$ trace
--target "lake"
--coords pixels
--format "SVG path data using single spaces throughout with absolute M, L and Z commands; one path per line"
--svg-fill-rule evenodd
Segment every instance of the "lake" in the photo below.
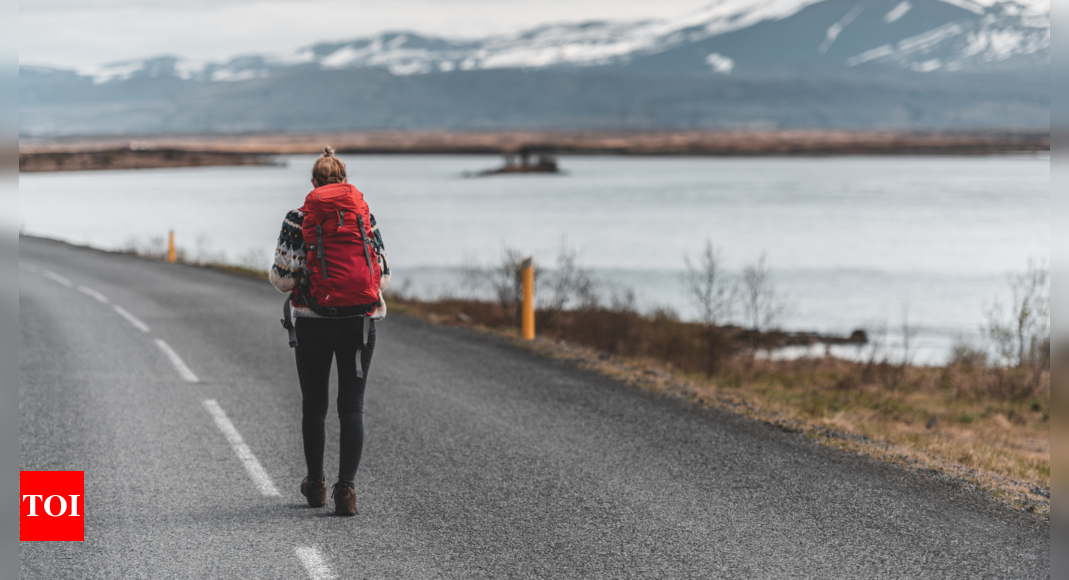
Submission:
M 986 306 L 999 294 L 1007 295 L 1006 273 L 1023 270 L 1029 258 L 1050 258 L 1050 156 L 989 157 L 845 157 L 805 158 L 561 157 L 567 175 L 520 175 L 468 178 L 464 173 L 499 166 L 499 158 L 488 156 L 344 156 L 351 182 L 363 191 L 380 224 L 397 283 L 424 297 L 456 291 L 458 266 L 497 263 L 505 246 L 534 256 L 537 265 L 551 268 L 563 244 L 578 252 L 580 262 L 606 284 L 633 289 L 643 310 L 666 306 L 691 319 L 697 314 L 683 290 L 684 255 L 696 258 L 708 238 L 721 250 L 725 269 L 736 274 L 766 251 L 777 289 L 793 306 L 784 328 L 846 333 L 856 328 L 888 328 L 888 342 L 898 342 L 905 312 L 918 333 L 914 341 L 917 362 L 941 363 L 958 336 L 977 341 Z M 193 256 L 266 267 L 285 211 L 299 206 L 308 190 L 313 156 L 286 156 L 284 167 L 233 167 L 20 174 L 20 229 L 25 233 L 108 249 L 147 244 L 174 228 L 179 245 Z

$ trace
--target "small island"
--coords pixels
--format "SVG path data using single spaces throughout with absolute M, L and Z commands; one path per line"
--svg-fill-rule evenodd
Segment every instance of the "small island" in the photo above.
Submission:
M 518 173 L 542 173 L 557 174 L 561 173 L 554 154 L 547 152 L 538 152 L 526 147 L 521 149 L 516 153 L 508 153 L 504 155 L 505 164 L 498 168 L 479 172 L 476 176 L 483 176 Z

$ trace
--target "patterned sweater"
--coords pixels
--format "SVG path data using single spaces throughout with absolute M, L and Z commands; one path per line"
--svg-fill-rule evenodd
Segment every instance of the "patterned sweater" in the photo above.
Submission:
M 305 272 L 306 251 L 302 231 L 303 214 L 298 210 L 292 210 L 285 216 L 275 251 L 274 262 L 269 275 L 270 282 L 281 292 L 292 292 L 296 290 Z M 371 243 L 378 257 L 378 262 L 381 272 L 380 291 L 387 289 L 390 278 L 390 269 L 384 245 L 375 217 L 370 215 Z M 306 306 L 294 304 L 293 313 L 295 317 L 322 318 Z M 371 318 L 380 319 L 386 315 L 386 305 L 380 296 L 379 306 Z

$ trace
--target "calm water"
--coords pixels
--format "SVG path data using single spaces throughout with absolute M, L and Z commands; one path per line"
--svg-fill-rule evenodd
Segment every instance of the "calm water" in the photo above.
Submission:
M 891 341 L 907 307 L 910 324 L 919 325 L 919 360 L 940 362 L 956 336 L 975 337 L 987 302 L 1005 290 L 1005 273 L 1023 268 L 1028 258 L 1049 256 L 1050 161 L 1044 157 L 753 158 L 749 159 L 586 157 L 562 158 L 567 176 L 509 176 L 465 179 L 463 172 L 497 166 L 498 158 L 467 156 L 346 156 L 351 181 L 363 191 L 380 223 L 398 283 L 408 280 L 413 291 L 427 295 L 448 291 L 455 286 L 457 265 L 496 262 L 505 246 L 535 255 L 536 263 L 551 266 L 563 242 L 578 251 L 581 263 L 609 283 L 634 288 L 644 309 L 667 305 L 687 317 L 694 315 L 679 284 L 685 255 L 696 256 L 707 237 L 722 249 L 726 268 L 737 271 L 767 250 L 779 290 L 795 305 L 787 328 L 841 332 L 860 327 L 890 326 Z M 282 216 L 307 194 L 313 156 L 292 156 L 282 168 L 257 167 L 20 174 L 20 221 L 24 232 L 110 249 L 148 241 L 174 228 L 180 245 L 193 254 L 262 266 L 268 264 Z

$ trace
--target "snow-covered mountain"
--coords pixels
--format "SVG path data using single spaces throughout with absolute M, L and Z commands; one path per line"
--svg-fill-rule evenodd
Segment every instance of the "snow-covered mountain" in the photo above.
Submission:
M 701 9 L 675 19 L 637 22 L 597 22 L 545 25 L 516 34 L 461 41 L 399 32 L 342 42 L 320 43 L 289 54 L 244 56 L 224 62 L 197 63 L 171 56 L 80 68 L 77 73 L 100 83 L 143 77 L 171 76 L 185 80 L 224 82 L 262 78 L 278 70 L 301 66 L 326 70 L 379 68 L 398 76 L 489 69 L 535 69 L 573 67 L 637 68 L 645 71 L 731 73 L 803 70 L 896 68 L 921 72 L 984 70 L 1002 67 L 1046 68 L 1049 64 L 1050 0 L 717 0 Z
M 462 41 L 401 32 L 341 42 L 323 42 L 283 55 L 252 55 L 207 64 L 165 56 L 67 71 L 20 65 L 20 135 L 38 135 L 402 129 L 607 128 L 612 129 L 809 128 L 1049 128 L 1050 0 L 717 0 L 700 10 L 672 20 L 543 25 L 518 34 Z

